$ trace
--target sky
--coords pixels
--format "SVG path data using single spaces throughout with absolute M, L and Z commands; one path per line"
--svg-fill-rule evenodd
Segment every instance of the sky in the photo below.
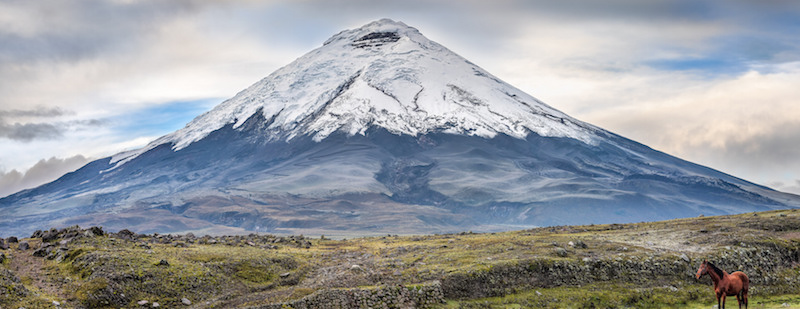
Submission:
M 108 0 L 0 0 L 0 196 L 48 182 L 90 161 L 144 146 L 149 141 L 183 127 L 187 122 L 316 47 L 335 34 L 384 17 L 401 21 L 521 90 L 570 115 L 659 150 L 777 190 L 800 193 L 800 2 L 787 0 L 656 0 L 564 1 L 536 0 L 366 1 Z

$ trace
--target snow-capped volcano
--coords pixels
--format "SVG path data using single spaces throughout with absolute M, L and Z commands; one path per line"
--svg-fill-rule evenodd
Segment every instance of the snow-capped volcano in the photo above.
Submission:
M 384 19 L 334 35 L 322 45 L 191 121 L 182 129 L 159 138 L 143 148 L 95 161 L 53 182 L 0 199 L 0 237 L 63 225 L 102 225 L 110 229 L 126 228 L 139 232 L 176 232 L 223 233 L 253 231 L 337 235 L 501 230 L 544 225 L 642 221 L 800 207 L 800 197 L 775 191 L 668 155 L 573 118 L 520 91 L 402 23 Z
M 353 30 L 342 31 L 325 42 L 323 46 L 308 53 L 190 122 L 186 127 L 153 142 L 141 150 L 121 155 L 117 160 L 125 160 L 165 143 L 173 143 L 173 150 L 179 150 L 229 123 L 236 129 L 257 112 L 269 121 L 265 126 L 271 140 L 286 139 L 308 135 L 319 141 L 337 131 L 363 135 L 370 127 L 377 126 L 396 134 L 416 135 L 439 132 L 492 138 L 499 133 L 522 139 L 532 132 L 541 136 L 568 137 L 591 143 L 594 135 L 592 126 L 574 119 L 495 77 L 476 65 L 423 36 L 417 29 L 388 19 L 382 19 Z

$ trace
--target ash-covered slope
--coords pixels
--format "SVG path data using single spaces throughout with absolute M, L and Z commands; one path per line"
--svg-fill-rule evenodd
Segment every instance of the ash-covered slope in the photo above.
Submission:
M 403 24 L 382 19 L 358 29 L 340 32 L 320 47 L 275 72 L 176 131 L 157 140 L 142 149 L 98 160 L 49 184 L 0 199 L 0 234 L 24 233 L 51 225 L 96 224 L 145 232 L 203 231 L 208 232 L 254 231 L 341 234 L 425 233 L 470 230 L 495 230 L 540 225 L 643 221 L 692 216 L 735 213 L 800 206 L 800 198 L 756 185 L 662 153 L 567 116 L 502 81 Z

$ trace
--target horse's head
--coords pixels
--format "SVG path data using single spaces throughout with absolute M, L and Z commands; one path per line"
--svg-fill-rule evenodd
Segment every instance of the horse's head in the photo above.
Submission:
M 700 266 L 697 272 L 696 277 L 698 279 L 704 275 L 708 273 L 708 261 L 706 260 L 704 260 Z

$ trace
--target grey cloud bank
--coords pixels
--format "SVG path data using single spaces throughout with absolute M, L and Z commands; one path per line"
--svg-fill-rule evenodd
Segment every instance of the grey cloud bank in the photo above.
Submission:
M 65 173 L 71 172 L 79 168 L 89 162 L 89 159 L 79 155 L 73 157 L 62 159 L 57 158 L 43 159 L 38 162 L 24 173 L 14 170 L 7 172 L 0 171 L 0 197 L 6 196 L 21 190 L 35 187 L 41 184 L 55 180 Z

